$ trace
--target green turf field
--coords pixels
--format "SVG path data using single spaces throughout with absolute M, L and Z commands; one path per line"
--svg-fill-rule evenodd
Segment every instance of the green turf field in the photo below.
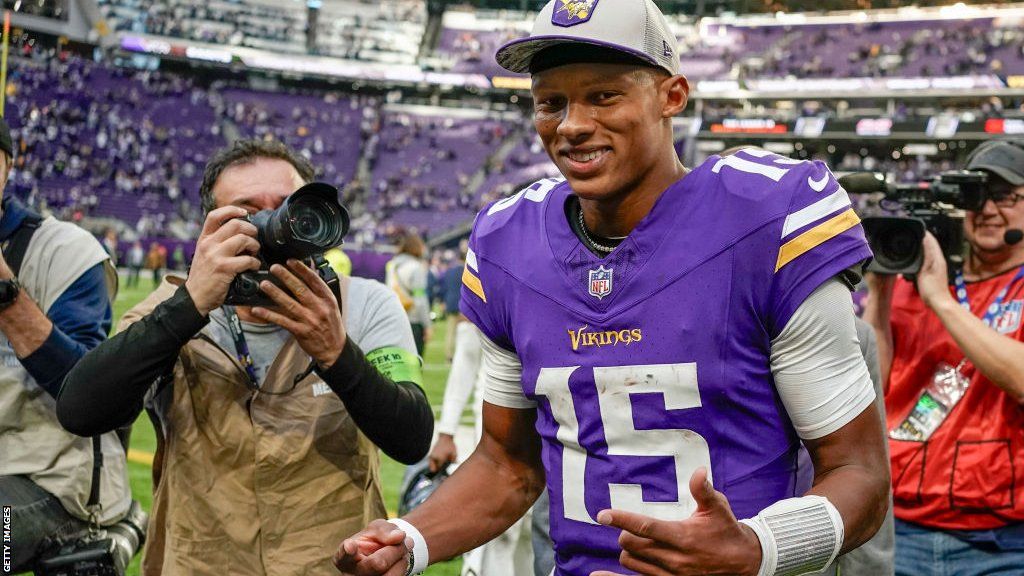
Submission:
M 429 343 L 425 354 L 424 381 L 426 393 L 437 414 L 442 403 L 444 385 L 449 371 L 444 359 L 443 346 L 444 324 L 435 324 L 434 337 Z M 381 454 L 382 476 L 385 503 L 392 514 L 397 509 L 398 495 L 404 466 Z M 152 485 L 149 465 L 129 462 L 129 473 L 133 494 L 146 510 L 150 510 Z M 121 287 L 114 308 L 115 325 L 120 316 L 150 293 L 152 285 L 148 278 L 142 278 L 139 287 L 127 289 L 122 278 Z M 153 429 L 147 417 L 144 413 L 134 425 L 131 440 L 132 454 L 151 454 L 155 449 L 155 439 Z M 451 576 L 459 574 L 461 559 L 433 566 L 424 573 L 429 576 Z M 128 571 L 129 576 L 140 574 L 138 555 Z M 338 535 L 339 543 L 346 535 Z

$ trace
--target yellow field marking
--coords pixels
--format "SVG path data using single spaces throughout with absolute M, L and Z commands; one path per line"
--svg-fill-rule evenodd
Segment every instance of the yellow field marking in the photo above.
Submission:
M 127 460 L 130 462 L 152 466 L 154 459 L 154 454 L 147 452 L 134 449 L 129 449 L 127 455 Z

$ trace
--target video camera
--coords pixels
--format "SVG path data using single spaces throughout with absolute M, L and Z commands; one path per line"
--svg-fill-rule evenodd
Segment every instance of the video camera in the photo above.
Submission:
M 37 576 L 123 576 L 128 565 L 145 541 L 148 521 L 148 516 L 137 501 L 133 501 L 126 517 L 116 524 L 107 528 L 94 531 L 84 536 L 69 540 L 59 541 L 39 560 L 34 570 Z
M 841 186 L 849 192 L 857 194 L 883 193 L 884 197 L 880 204 L 883 209 L 904 211 L 904 216 L 863 217 L 862 224 L 874 257 L 867 270 L 883 274 L 915 274 L 920 270 L 923 260 L 922 241 L 927 230 L 937 239 L 951 271 L 962 267 L 964 238 L 963 231 L 964 210 L 978 210 L 985 201 L 985 188 L 989 175 L 983 171 L 945 171 L 930 182 L 907 184 L 887 184 L 884 174 L 875 173 L 853 173 L 838 179 Z
M 291 258 L 308 261 L 337 296 L 339 280 L 323 256 L 324 252 L 341 244 L 349 228 L 349 213 L 338 199 L 338 190 L 329 184 L 314 182 L 305 185 L 287 198 L 282 205 L 275 210 L 263 210 L 246 218 L 257 227 L 260 250 L 257 256 L 261 262 L 260 270 L 243 272 L 236 277 L 229 288 L 225 303 L 231 305 L 254 306 L 265 306 L 273 303 L 259 288 L 260 282 L 267 280 L 285 289 L 269 269 L 272 264 L 282 264 Z

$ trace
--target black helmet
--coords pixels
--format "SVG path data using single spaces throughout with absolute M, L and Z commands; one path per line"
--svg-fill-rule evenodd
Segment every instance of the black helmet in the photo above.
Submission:
M 399 515 L 403 516 L 424 502 L 440 485 L 449 475 L 448 468 L 446 467 L 434 473 L 430 472 L 428 459 L 413 466 L 414 470 L 407 474 L 408 479 L 402 490 L 399 505 Z

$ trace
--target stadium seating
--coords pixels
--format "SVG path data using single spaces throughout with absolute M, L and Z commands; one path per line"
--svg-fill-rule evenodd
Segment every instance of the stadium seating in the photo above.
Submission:
M 486 204 L 516 192 L 523 186 L 546 177 L 558 175 L 558 170 L 551 161 L 533 130 L 530 126 L 524 130 L 525 134 L 520 137 L 517 144 L 505 158 L 488 169 L 488 176 L 481 188 L 481 203 Z
M 228 114 L 238 128 L 242 136 L 253 138 L 273 137 L 285 143 L 305 156 L 321 171 L 318 178 L 341 188 L 355 176 L 362 145 L 362 120 L 364 113 L 364 103 L 357 99 L 346 98 L 331 94 L 311 95 L 306 94 L 263 92 L 237 88 L 220 91 Z
M 692 80 L 706 80 L 768 78 L 908 77 L 999 73 L 1004 74 L 1024 74 L 1024 32 L 995 18 L 886 21 L 882 22 L 858 22 L 852 16 L 850 21 L 838 23 L 793 25 L 748 25 L 740 18 L 734 23 L 712 23 L 702 28 L 694 23 L 680 22 L 674 25 L 681 44 L 682 71 Z M 442 31 L 436 52 L 450 64 L 453 72 L 509 75 L 494 63 L 493 55 L 497 47 L 510 40 L 526 35 L 526 26 L 514 19 L 503 28 L 466 29 L 457 27 L 465 18 L 455 15 Z
M 118 218 L 144 236 L 194 236 L 201 218 L 198 195 L 202 169 L 209 155 L 235 137 L 276 138 L 310 159 L 319 172 L 317 178 L 347 190 L 345 200 L 354 214 L 351 241 L 369 245 L 382 241 L 399 225 L 431 234 L 471 219 L 485 199 L 494 199 L 493 180 L 481 186 L 487 164 L 522 120 L 500 120 L 430 108 L 413 113 L 382 110 L 378 99 L 322 93 L 266 92 L 236 86 L 206 90 L 181 77 L 146 71 L 128 71 L 76 58 L 18 59 L 12 60 L 10 111 L 8 117 L 20 148 L 12 186 L 15 194 L 43 202 L 66 218 L 96 216 Z M 510 183 L 529 177 L 531 166 L 540 162 L 535 153 L 524 161 L 520 148 L 506 154 L 514 170 L 499 175 Z M 366 159 L 368 184 L 358 181 L 360 160 Z
M 368 199 L 368 209 L 383 218 L 430 233 L 471 218 L 479 206 L 479 200 L 469 188 L 473 176 L 484 168 L 484 164 L 515 125 L 506 121 L 445 116 L 416 115 L 405 113 L 385 113 L 372 161 L 373 190 Z
M 214 1 L 202 4 L 181 0 L 99 0 L 101 12 L 111 23 L 111 28 L 120 32 L 133 32 L 231 46 L 242 46 L 276 52 L 303 54 L 310 52 L 307 46 L 307 11 L 304 3 L 284 4 L 275 0 Z M 413 64 L 424 33 L 426 14 L 423 2 L 415 0 L 330 0 L 323 3 L 317 22 L 314 53 L 349 59 L 404 64 Z
M 19 147 L 13 184 L 15 192 L 34 197 L 74 218 L 89 214 L 113 216 L 139 227 L 141 233 L 159 233 L 176 218 L 186 223 L 196 220 L 197 193 L 203 163 L 211 151 L 224 144 L 209 96 L 182 78 L 148 72 L 126 73 L 74 58 L 66 60 L 15 61 L 12 68 L 8 118 Z

